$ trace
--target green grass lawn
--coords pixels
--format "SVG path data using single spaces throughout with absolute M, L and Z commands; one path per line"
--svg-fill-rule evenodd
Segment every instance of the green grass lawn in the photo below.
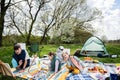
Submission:
M 0 60 L 3 60 L 1 61 L 6 62 L 10 64 L 11 66 L 11 62 L 13 51 L 13 47 L 11 46 L 7 47 L 1 47 L 0 50 Z M 43 46 L 44 48 L 40 51 L 42 52 L 39 52 L 41 58 L 43 55 L 50 53 L 48 52 L 56 52 L 57 49 L 60 45 L 52 45 L 48 44 L 50 45 L 42 45 L 39 47 Z M 120 44 L 106 44 L 107 51 L 111 54 L 118 54 L 119 56 L 120 52 Z M 105 63 L 120 63 L 120 58 L 103 58 L 93 57 L 93 58 Z M 66 48 L 70 48 L 71 50 L 71 55 L 75 53 L 74 52 L 77 50 L 75 49 L 81 49 L 82 47 L 82 45 L 78 44 L 61 44 L 62 47 L 63 46 Z M 83 59 L 82 57 L 81 59 Z M 29 50 L 28 51 L 29 53 Z

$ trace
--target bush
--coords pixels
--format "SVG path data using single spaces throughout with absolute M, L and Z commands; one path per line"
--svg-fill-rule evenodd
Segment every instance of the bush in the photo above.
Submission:
M 16 43 L 20 43 L 21 42 L 26 43 L 26 37 L 20 36 L 22 35 L 6 35 L 8 36 L 3 36 L 3 43 L 2 41 L 3 46 L 12 46 Z M 40 43 L 41 37 L 39 36 L 31 36 L 30 40 L 30 44 L 31 43 L 37 42 Z M 48 43 L 50 39 L 49 35 L 47 38 L 46 36 L 43 42 L 43 44 L 48 44 Z M 26 36 L 26 35 L 25 34 L 25 36 Z

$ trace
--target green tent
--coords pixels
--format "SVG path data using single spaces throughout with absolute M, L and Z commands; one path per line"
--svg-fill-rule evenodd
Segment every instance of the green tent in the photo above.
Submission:
M 98 55 L 103 56 L 107 56 L 108 54 L 108 53 L 103 42 L 102 43 L 102 39 L 101 41 L 98 37 L 92 37 L 88 39 L 85 43 L 80 53 L 81 55 L 94 56 L 100 56 Z

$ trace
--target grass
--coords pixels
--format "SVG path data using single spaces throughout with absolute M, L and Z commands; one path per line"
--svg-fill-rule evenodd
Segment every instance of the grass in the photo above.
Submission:
M 12 78 L 14 77 L 8 76 L 3 76 L 1 73 L 0 75 L 0 80 L 26 80 L 26 79 L 18 77 Z
M 71 55 L 75 53 L 74 52 L 77 50 L 75 49 L 81 49 L 82 47 L 82 45 L 78 44 L 64 44 L 54 45 L 48 44 L 50 45 L 41 45 L 40 47 L 44 46 L 43 47 L 43 49 L 41 51 L 40 53 L 39 51 L 40 57 L 43 57 L 43 55 L 48 54 L 50 52 L 56 52 L 57 49 L 60 45 L 65 47 L 66 48 L 70 48 L 71 52 Z M 13 53 L 13 47 L 11 46 L 7 47 L 1 47 L 0 50 L 0 60 L 2 60 L 2 61 L 10 64 L 11 66 L 11 61 Z M 120 55 L 120 44 L 106 44 L 106 46 L 108 53 L 112 54 L 116 54 Z M 93 57 L 93 58 L 105 63 L 120 63 L 120 58 L 103 58 Z M 82 57 L 81 59 L 83 59 Z M 29 53 L 29 50 L 28 51 Z
M 116 54 L 120 55 L 120 44 L 115 44 L 111 43 L 113 44 L 106 44 L 106 46 L 108 53 L 112 54 Z
M 44 47 L 40 53 L 40 56 L 44 56 L 42 55 L 47 54 L 50 52 L 56 52 L 57 48 L 60 46 L 64 46 L 65 48 L 69 48 L 71 50 L 71 54 L 75 54 L 73 53 L 77 50 L 75 49 L 81 49 L 83 47 L 79 45 L 81 44 L 62 44 L 60 45 L 43 45 L 43 47 Z

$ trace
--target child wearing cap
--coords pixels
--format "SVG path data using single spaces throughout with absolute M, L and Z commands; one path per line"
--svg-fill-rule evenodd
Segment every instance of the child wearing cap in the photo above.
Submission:
M 17 65 L 13 67 L 15 67 L 17 69 L 23 69 L 23 70 L 30 65 L 30 59 L 25 58 L 27 57 L 25 50 L 22 50 L 20 45 L 19 44 L 15 44 L 14 47 L 14 52 L 13 56 L 12 65 L 16 64 L 14 63 L 15 61 Z M 13 63 L 13 61 L 14 61 L 14 62 Z

